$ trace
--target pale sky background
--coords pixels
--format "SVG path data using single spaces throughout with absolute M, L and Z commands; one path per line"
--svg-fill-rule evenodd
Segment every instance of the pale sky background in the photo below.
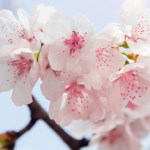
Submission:
M 35 5 L 43 3 L 44 4 L 53 6 L 57 9 L 68 14 L 82 13 L 89 17 L 89 19 L 93 22 L 95 30 L 98 31 L 102 30 L 107 24 L 114 22 L 119 22 L 119 13 L 122 1 L 123 0 L 0 0 L 0 9 L 9 9 L 15 12 L 19 8 L 23 8 L 29 12 L 30 12 Z M 51 129 L 47 128 L 46 124 L 42 122 L 38 122 L 31 131 L 27 133 L 19 139 L 17 143 L 16 150 L 59 150 L 57 149 L 63 150 L 67 150 L 69 149 Z M 7 131 L 14 130 L 16 131 L 20 129 L 25 126 L 25 125 L 29 120 L 29 114 L 28 110 L 26 106 L 21 107 L 17 107 L 12 103 L 11 98 L 11 92 L 7 92 L 3 93 L 0 93 L 0 133 Z M 35 86 L 34 92 L 34 96 L 38 97 L 39 101 L 46 111 L 48 111 L 49 101 L 45 100 L 40 91 L 40 82 Z M 90 148 L 85 148 L 85 150 L 96 150 L 96 146 Z M 147 144 L 149 142 L 144 142 Z

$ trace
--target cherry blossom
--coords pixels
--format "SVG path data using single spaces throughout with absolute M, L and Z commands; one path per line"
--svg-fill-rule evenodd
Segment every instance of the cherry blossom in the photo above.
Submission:
M 23 42 L 27 46 L 32 48 L 34 44 L 34 48 L 36 48 L 37 43 L 39 45 L 36 41 L 35 36 L 31 30 L 30 31 L 30 26 L 24 21 L 24 24 L 23 24 L 18 20 L 15 17 L 12 12 L 4 10 L 1 10 L 0 14 L 1 30 L 1 35 L 0 37 L 1 41 L 0 46 L 11 45 L 16 47 L 17 48 L 18 48 L 25 45 L 23 45 L 22 44 Z M 18 11 L 18 15 L 20 16 L 20 11 Z M 9 17 L 4 17 L 7 16 Z M 23 19 L 25 20 L 27 19 Z
M 45 77 L 45 78 L 41 86 L 41 89 L 43 93 L 51 102 L 49 112 L 50 118 L 54 119 L 57 123 L 66 125 L 72 121 L 72 119 L 78 120 L 81 119 L 86 120 L 90 120 L 95 123 L 100 121 L 104 119 L 106 112 L 106 108 L 104 104 L 102 99 L 97 97 L 95 93 L 94 95 L 93 92 L 86 89 L 83 83 L 79 83 L 77 82 L 78 80 L 77 79 L 73 81 L 67 82 L 63 82 L 58 78 L 54 72 L 49 70 Z M 66 116 L 65 118 L 62 116 Z
M 95 133 L 96 133 L 93 137 L 90 143 L 90 145 L 93 145 L 96 141 L 99 145 L 99 149 L 110 150 L 108 149 L 118 150 L 122 149 L 126 149 L 127 146 L 129 150 L 138 149 L 142 149 L 141 139 L 146 136 L 146 135 L 149 130 L 149 105 L 142 107 L 142 109 L 138 108 L 134 110 L 127 108 L 122 109 L 121 113 L 120 111 L 121 116 L 117 116 L 104 123 L 104 125 L 102 126 L 97 127 Z
M 150 37 L 150 17 L 149 13 L 150 11 L 146 6 L 146 0 L 138 0 L 138 2 L 134 0 L 128 1 L 130 0 L 126 0 L 124 3 L 121 13 L 121 17 L 123 21 L 122 28 L 125 39 L 125 40 L 129 46 L 129 47 L 131 51 L 129 52 L 142 55 L 147 56 L 145 55 L 150 55 L 149 47 Z
M 19 48 L 28 44 L 28 47 L 32 49 L 33 51 L 38 52 L 41 46 L 41 43 L 37 36 L 38 31 L 39 32 L 43 32 L 43 29 L 42 29 L 46 24 L 51 14 L 56 11 L 55 8 L 46 6 L 44 5 L 38 5 L 35 9 L 32 16 L 29 15 L 26 11 L 22 9 L 18 9 L 17 13 L 18 17 L 18 20 L 11 11 L 5 10 L 1 10 L 0 13 L 1 34 L 0 39 L 1 39 L 0 46 L 8 45 L 12 45 L 18 48 Z M 25 45 L 21 45 L 18 43 L 25 43 Z M 44 15 L 44 19 L 43 17 Z
M 95 53 L 95 62 L 90 72 L 89 73 L 84 75 L 84 82 L 88 89 L 93 88 L 97 90 L 98 90 L 101 88 L 103 88 L 108 85 L 109 81 L 109 76 L 110 78 L 111 74 L 118 72 L 121 67 L 125 64 L 125 59 L 123 56 L 115 47 L 116 44 L 112 36 L 108 38 L 107 37 L 107 33 L 104 37 L 103 32 L 103 38 L 101 38 L 100 34 L 98 38 L 96 38 L 94 42 L 95 46 L 93 49 Z M 107 32 L 107 31 L 108 30 L 104 31 Z
M 79 84 L 75 82 L 73 82 L 67 87 L 65 89 L 64 93 L 57 102 L 53 102 L 50 104 L 49 115 L 50 113 L 50 118 L 54 119 L 57 123 L 65 125 L 69 123 L 74 119 L 75 120 L 89 120 L 95 123 L 97 123 L 105 118 L 106 113 L 106 109 L 103 105 L 102 101 L 98 98 L 95 97 L 92 92 L 86 90 L 84 86 Z M 65 118 L 63 117 L 66 116 Z
M 32 90 L 39 76 L 38 69 L 38 65 L 35 59 L 31 50 L 26 48 L 17 49 L 12 52 L 8 55 L 7 51 L 7 47 L 5 47 L 2 49 L 6 51 L 4 51 L 0 52 L 1 56 L 0 63 L 0 73 L 1 71 L 0 77 L 0 81 L 1 83 L 0 88 L 0 92 L 7 91 L 11 89 L 13 89 L 12 98 L 15 104 L 18 105 L 28 104 L 32 102 Z
M 15 103 L 15 104 L 20 105 L 30 103 L 32 100 L 32 89 L 34 85 L 39 77 L 39 71 L 38 62 L 37 62 L 41 49 L 42 44 L 40 40 L 37 38 L 36 33 L 40 31 L 41 32 L 43 32 L 42 29 L 48 20 L 50 15 L 54 12 L 56 11 L 53 7 L 49 7 L 44 5 L 38 5 L 35 9 L 32 16 L 31 16 L 26 12 L 22 9 L 19 9 L 17 13 L 18 15 L 18 19 L 14 16 L 12 12 L 7 10 L 1 10 L 0 13 L 1 34 L 0 37 L 1 54 L 0 58 L 2 61 L 2 68 L 3 72 L 1 76 L 1 80 L 5 83 L 1 85 L 1 91 L 5 91 L 10 89 L 12 88 L 14 89 L 12 98 Z M 8 77 L 3 75 L 8 73 Z M 46 13 L 47 15 L 44 14 Z M 44 18 L 42 17 L 45 16 Z
M 125 150 L 127 146 L 129 150 L 138 149 L 140 150 L 141 148 L 139 141 L 140 141 L 137 136 L 135 136 L 129 125 L 130 124 L 125 123 L 123 124 L 117 124 L 113 127 L 112 125 L 111 129 L 108 125 L 107 127 L 103 132 L 99 132 L 99 138 L 98 136 L 93 139 L 99 142 L 99 149 L 108 150 L 112 149 L 113 150 L 118 150 L 122 149 Z
M 90 23 L 87 18 L 81 15 L 77 15 L 71 18 L 70 16 L 64 15 L 58 12 L 51 14 L 50 20 L 49 20 L 47 25 L 43 30 L 45 34 L 45 38 L 41 37 L 42 42 L 45 44 L 49 45 L 48 48 L 48 60 L 50 65 L 53 70 L 72 74 L 80 75 L 81 73 L 85 73 L 89 71 L 91 66 L 90 64 L 94 63 L 94 57 L 91 56 L 95 54 L 94 53 L 92 48 L 93 46 L 93 32 L 92 27 Z
M 109 99 L 110 105 L 114 111 L 120 110 L 123 106 L 128 104 L 129 100 L 132 104 L 133 103 L 140 106 L 145 105 L 149 102 L 150 84 L 149 72 L 145 72 L 145 66 L 142 64 L 134 63 L 136 64 L 130 64 L 124 67 L 119 73 L 115 74 L 113 74 L 111 78 L 110 94 L 110 98 Z M 113 92 L 111 92 L 112 88 L 113 90 Z

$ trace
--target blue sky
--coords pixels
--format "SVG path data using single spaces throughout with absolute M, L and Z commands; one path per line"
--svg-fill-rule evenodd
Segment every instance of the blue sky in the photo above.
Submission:
M 10 9 L 14 11 L 15 13 L 18 8 L 23 8 L 30 12 L 35 5 L 38 4 L 42 3 L 51 5 L 55 7 L 59 10 L 68 14 L 82 13 L 88 16 L 93 23 L 96 31 L 100 31 L 103 27 L 109 23 L 116 22 L 120 21 L 119 20 L 119 13 L 122 0 L 67 0 L 0 0 L 0 8 L 3 9 Z M 20 139 L 17 143 L 17 150 L 43 150 L 51 149 L 56 150 L 60 149 L 63 150 L 67 150 L 69 149 L 52 130 L 48 128 L 46 124 L 40 121 L 39 121 L 30 132 L 27 133 L 22 137 Z M 15 106 L 12 102 L 11 99 L 11 92 L 0 93 L 0 99 L 1 103 L 0 108 L 0 131 L 1 133 L 9 130 L 16 130 L 16 131 L 23 127 L 29 120 L 29 114 L 28 110 L 26 106 L 20 107 Z M 39 101 L 46 111 L 48 111 L 49 101 L 45 100 L 40 91 L 40 82 L 38 82 L 34 89 L 34 94 L 37 98 L 38 96 Z M 91 147 L 90 150 L 95 150 L 96 149 L 95 145 L 92 149 Z

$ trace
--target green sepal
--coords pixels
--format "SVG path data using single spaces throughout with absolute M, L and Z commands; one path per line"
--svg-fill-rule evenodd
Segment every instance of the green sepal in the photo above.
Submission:
M 128 43 L 125 41 L 124 42 L 117 45 L 120 47 L 122 47 L 128 49 L 129 47 Z

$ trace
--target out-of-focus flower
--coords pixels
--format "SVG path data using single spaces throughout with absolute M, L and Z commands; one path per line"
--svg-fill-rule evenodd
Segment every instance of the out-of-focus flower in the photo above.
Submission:
M 128 43 L 130 50 L 131 54 L 132 53 L 143 55 L 146 56 L 146 55 L 150 56 L 150 49 L 149 51 L 150 43 L 150 11 L 146 6 L 146 0 L 137 0 L 139 1 L 133 0 L 125 0 L 121 11 L 122 27 L 122 31 L 125 37 L 125 41 Z
M 119 150 L 121 149 L 126 150 L 127 147 L 129 150 L 133 150 L 135 149 L 140 150 L 142 147 L 141 143 L 141 139 L 146 136 L 146 135 L 150 129 L 149 126 L 149 117 L 150 119 L 149 110 L 149 105 L 148 105 L 143 108 L 140 108 L 140 107 L 134 110 L 128 109 L 129 108 L 122 109 L 122 111 L 120 113 L 120 118 L 118 115 L 112 119 L 108 121 L 102 126 L 95 128 L 95 133 L 96 133 L 93 137 L 90 143 L 91 145 L 95 143 L 95 142 L 99 144 L 99 149 L 108 150 L 112 149 L 113 150 Z

